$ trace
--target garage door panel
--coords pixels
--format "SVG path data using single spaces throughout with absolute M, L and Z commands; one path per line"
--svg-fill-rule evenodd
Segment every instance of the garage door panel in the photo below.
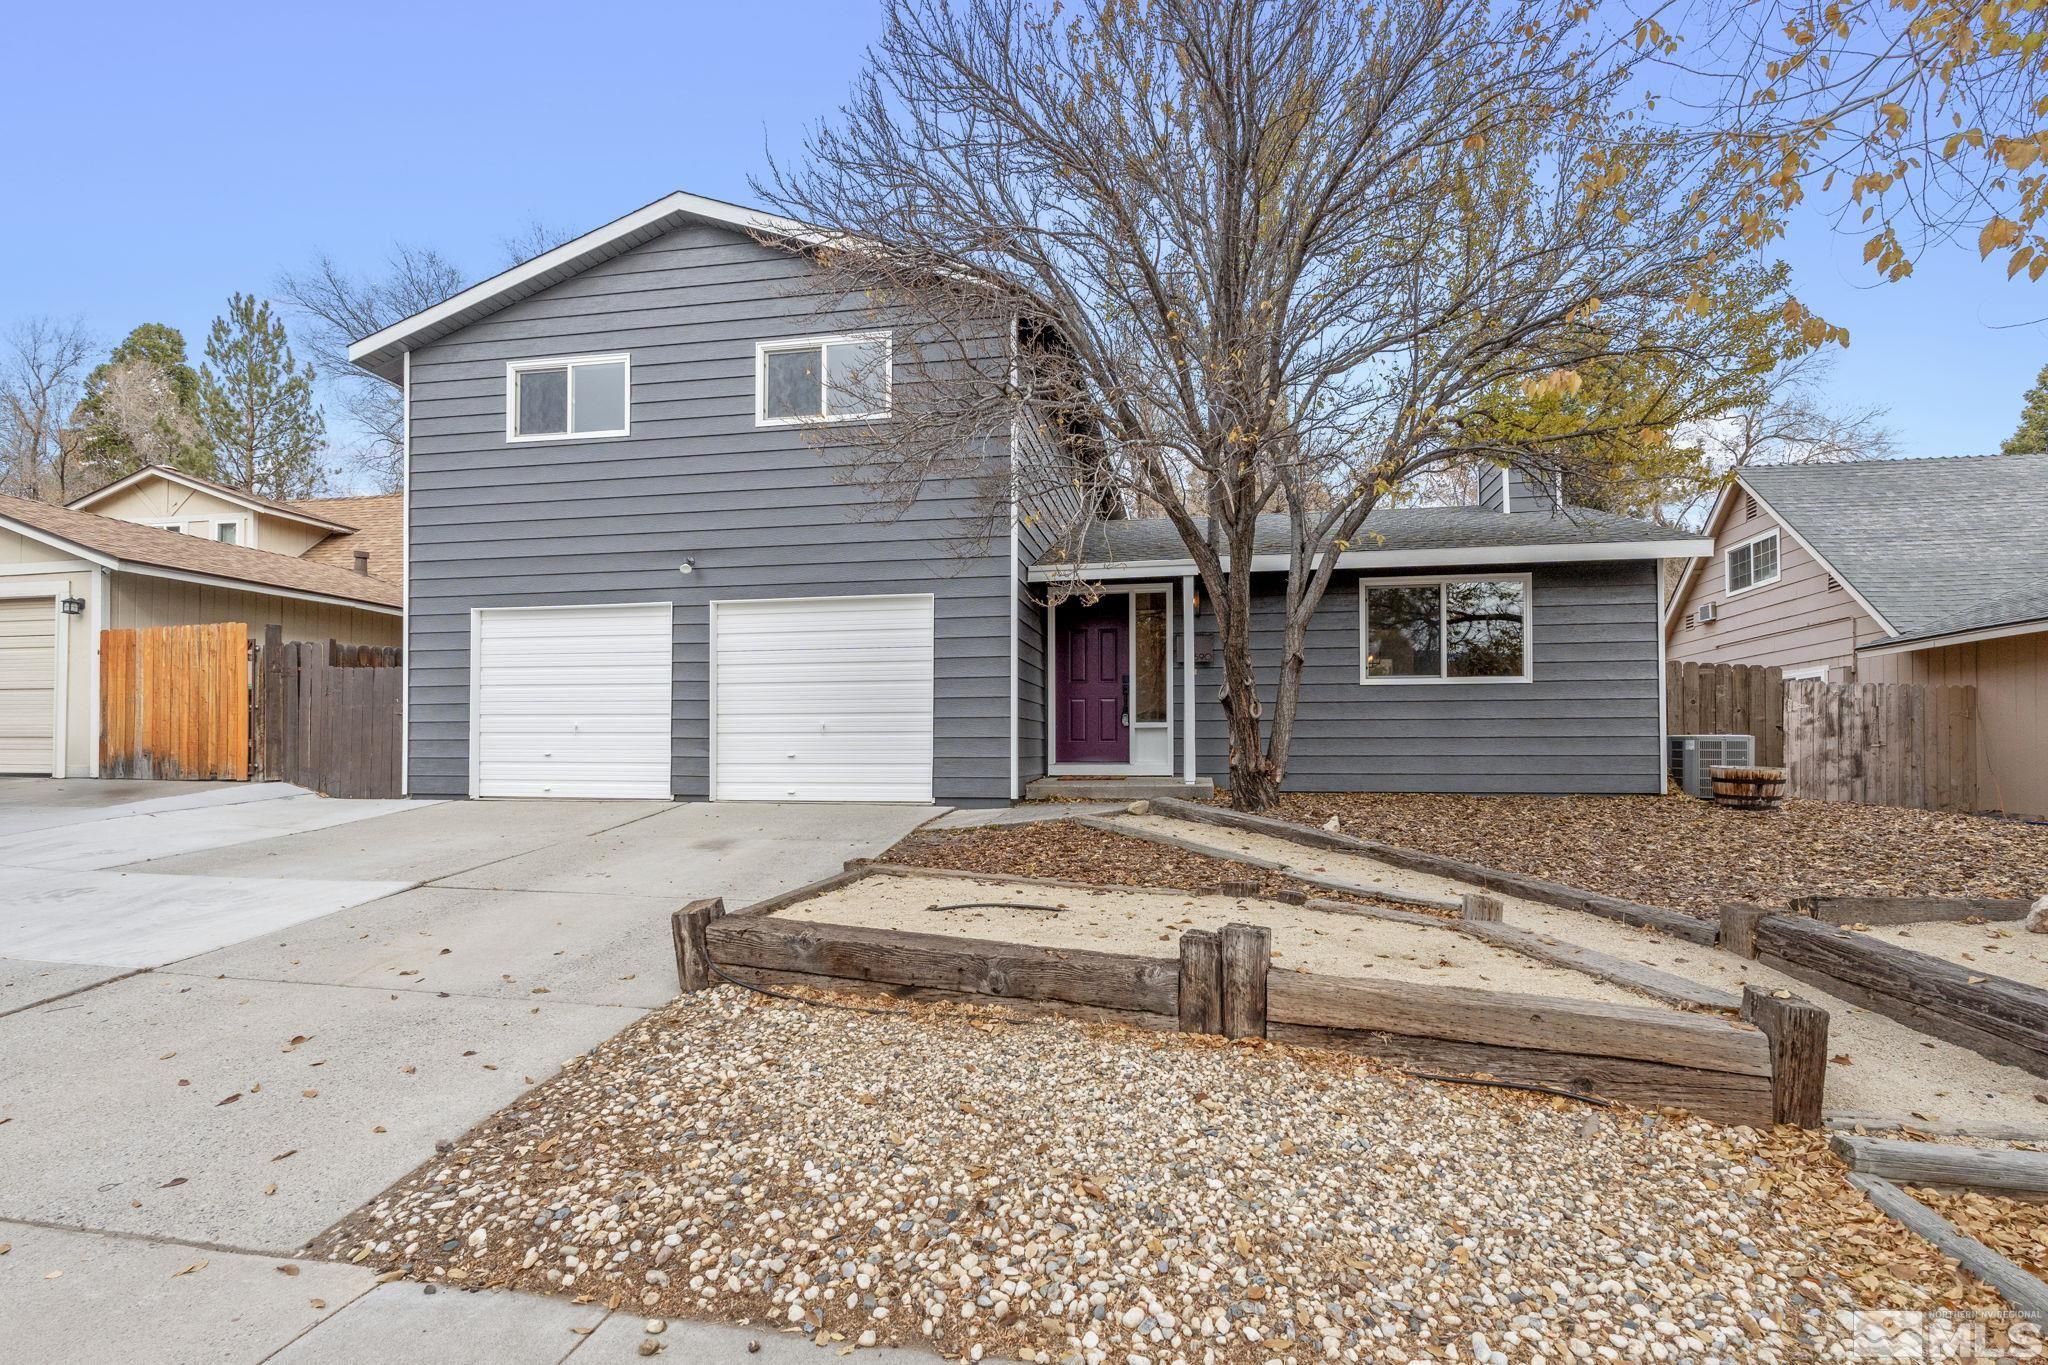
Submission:
M 53 598 L 0 599 L 0 773 L 52 773 L 55 764 L 56 658 L 57 633 Z
M 670 740 L 673 684 L 672 607 L 665 603 L 638 607 L 491 609 L 479 612 L 475 690 L 478 795 L 514 797 L 665 798 L 671 794 Z
M 714 635 L 715 794 L 723 800 L 930 801 L 933 763 L 934 611 L 930 597 L 881 597 L 717 604 Z

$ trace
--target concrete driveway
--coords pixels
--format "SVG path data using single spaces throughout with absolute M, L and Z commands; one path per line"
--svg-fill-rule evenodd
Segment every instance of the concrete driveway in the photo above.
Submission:
M 937 812 L 929 808 L 586 802 L 340 802 L 282 787 L 0 782 L 0 874 L 11 893 L 0 915 L 0 1244 L 0 1341 L 37 1341 L 37 1361 L 411 1359 L 556 1362 L 632 1356 L 641 1327 L 585 1305 L 374 1285 L 368 1272 L 290 1259 L 309 1240 L 481 1119 L 675 993 L 667 915 L 687 899 L 716 894 L 740 905 L 837 870 L 846 858 L 875 855 Z M 746 1339 L 702 1330 L 690 1358 L 744 1353 Z

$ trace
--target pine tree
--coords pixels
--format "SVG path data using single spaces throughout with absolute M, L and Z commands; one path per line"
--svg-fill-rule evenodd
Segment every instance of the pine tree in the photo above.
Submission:
M 2007 454 L 2035 454 L 2048 453 L 2048 367 L 2044 367 L 2037 376 L 2036 384 L 2025 393 L 2020 423 L 2013 436 L 2002 443 L 2001 452 Z
M 207 363 L 201 369 L 202 413 L 206 431 L 217 449 L 221 479 L 254 494 L 279 499 L 303 498 L 319 491 L 327 472 L 319 461 L 325 449 L 325 418 L 313 399 L 313 370 L 297 365 L 281 321 L 274 317 L 267 302 L 237 293 L 231 298 L 227 316 L 214 319 L 206 346 Z
M 183 333 L 163 323 L 147 323 L 137 326 L 86 379 L 83 395 L 68 424 L 78 435 L 80 461 L 87 483 L 101 484 L 113 481 L 148 463 L 168 464 L 209 478 L 216 473 L 214 454 L 201 425 L 201 378 L 188 361 Z

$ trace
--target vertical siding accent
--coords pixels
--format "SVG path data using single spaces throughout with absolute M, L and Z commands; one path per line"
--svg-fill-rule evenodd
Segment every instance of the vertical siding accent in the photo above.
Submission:
M 662 235 L 415 351 L 411 358 L 408 520 L 410 779 L 417 796 L 463 795 L 468 774 L 469 612 L 475 607 L 673 600 L 676 679 L 671 764 L 676 796 L 708 795 L 708 601 L 797 596 L 933 593 L 936 611 L 934 795 L 941 801 L 1003 801 L 1008 795 L 1009 634 L 1016 628 L 1027 678 L 1031 639 L 1005 618 L 1017 600 L 1018 567 L 996 535 L 981 543 L 965 525 L 983 490 L 962 486 L 932 487 L 896 519 L 877 518 L 860 490 L 838 477 L 850 458 L 847 448 L 812 444 L 799 429 L 754 425 L 756 342 L 874 328 L 864 308 L 833 308 L 810 288 L 812 265 L 729 230 L 693 224 Z M 631 435 L 620 438 L 508 444 L 505 438 L 505 363 L 523 358 L 621 351 L 632 354 Z M 985 452 L 994 467 L 1007 458 L 1007 439 L 994 438 Z
M 1659 617 L 1656 561 L 1525 566 L 1531 574 L 1532 681 L 1376 687 L 1359 684 L 1359 573 L 1343 573 L 1332 584 L 1308 628 L 1306 664 L 1286 789 L 1506 793 L 1654 793 L 1662 790 Z M 1197 733 L 1200 772 L 1223 784 L 1228 778 L 1226 721 L 1214 690 L 1221 677 L 1220 659 L 1200 670 Z M 1269 679 L 1276 673 L 1281 630 L 1280 581 L 1255 586 L 1252 638 L 1260 670 Z M 1261 697 L 1271 715 L 1270 684 Z

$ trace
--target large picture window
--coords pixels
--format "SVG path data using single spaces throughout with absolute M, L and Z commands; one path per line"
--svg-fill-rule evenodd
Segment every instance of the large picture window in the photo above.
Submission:
M 869 334 L 761 343 L 758 348 L 757 424 L 768 425 L 876 419 L 888 415 L 891 399 L 891 351 L 888 333 Z
M 1730 595 L 1778 581 L 1780 573 L 1778 533 L 1774 530 L 1728 549 L 1726 560 L 1726 589 Z
M 1485 578 L 1370 580 L 1361 583 L 1362 683 L 1525 681 L 1529 678 L 1529 576 L 1515 575 Z
M 525 441 L 627 435 L 629 430 L 629 359 L 625 354 L 513 362 L 508 368 L 507 438 L 513 441 Z

